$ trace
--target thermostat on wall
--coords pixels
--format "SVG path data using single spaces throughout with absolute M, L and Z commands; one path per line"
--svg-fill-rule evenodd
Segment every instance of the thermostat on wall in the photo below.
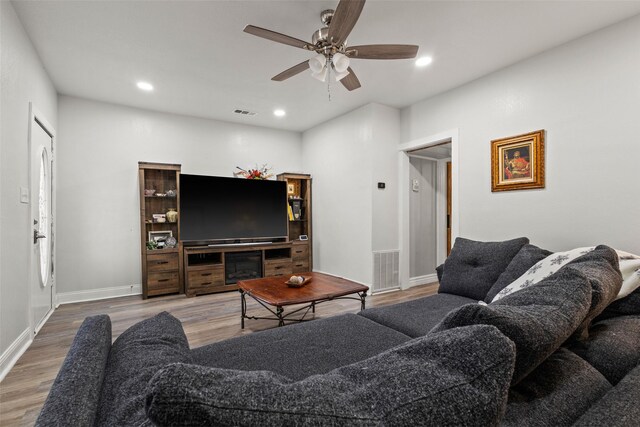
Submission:
M 306 235 L 300 235 L 299 238 L 299 240 L 304 241 L 308 240 L 308 236 Z

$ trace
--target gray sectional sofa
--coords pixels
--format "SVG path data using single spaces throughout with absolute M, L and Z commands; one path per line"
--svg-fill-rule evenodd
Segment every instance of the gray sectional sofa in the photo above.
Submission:
M 500 291 L 550 253 L 532 245 L 524 238 L 501 242 L 477 242 L 458 238 L 448 260 L 438 268 L 440 288 L 436 295 L 397 304 L 259 332 L 190 350 L 180 322 L 166 312 L 134 325 L 111 343 L 111 320 L 105 315 L 87 318 L 79 330 L 41 412 L 37 425 L 109 426 L 124 425 L 300 425 L 563 426 L 640 426 L 640 289 L 613 303 L 622 283 L 616 252 L 604 245 L 576 259 L 540 282 L 491 302 Z

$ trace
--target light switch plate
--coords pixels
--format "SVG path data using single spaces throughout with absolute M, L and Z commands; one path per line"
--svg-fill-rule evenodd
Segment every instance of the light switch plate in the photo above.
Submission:
M 29 202 L 29 189 L 25 187 L 20 187 L 20 202 L 26 204 L 30 203 Z
M 412 189 L 414 192 L 418 192 L 420 187 L 419 180 L 415 179 L 412 182 Z

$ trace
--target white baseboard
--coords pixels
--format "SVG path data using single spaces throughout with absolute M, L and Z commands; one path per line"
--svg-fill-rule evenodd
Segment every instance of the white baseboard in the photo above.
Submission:
M 2 381 L 22 355 L 29 347 L 33 341 L 33 337 L 29 328 L 26 328 L 19 336 L 7 349 L 7 350 L 0 355 L 0 381 Z
M 35 329 L 35 333 L 36 335 L 48 320 L 54 312 L 56 310 L 53 308 L 51 308 L 45 316 L 36 327 Z M 57 304 L 56 307 L 57 309 Z
M 410 288 L 416 286 L 427 284 L 434 283 L 438 281 L 437 274 L 428 274 L 430 275 L 425 275 L 421 276 L 413 277 L 409 279 L 409 283 L 407 288 Z
M 103 288 L 88 290 L 59 293 L 57 295 L 57 305 L 88 301 L 100 300 L 104 299 L 128 296 L 143 294 L 141 284 L 133 284 L 135 285 Z

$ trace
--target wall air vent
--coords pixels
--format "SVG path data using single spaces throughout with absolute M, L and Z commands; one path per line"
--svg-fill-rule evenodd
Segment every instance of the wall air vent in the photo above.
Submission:
M 390 251 L 374 251 L 373 254 L 374 257 L 373 264 L 374 269 L 373 274 L 372 293 L 397 289 L 400 287 L 399 272 L 399 250 L 392 250 Z
M 257 113 L 245 110 L 240 109 L 236 109 L 235 108 L 234 113 L 242 115 L 253 116 L 255 116 Z

